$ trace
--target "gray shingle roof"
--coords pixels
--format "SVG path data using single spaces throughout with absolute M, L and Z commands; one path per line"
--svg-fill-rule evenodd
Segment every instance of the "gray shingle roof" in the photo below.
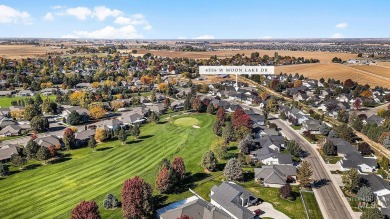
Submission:
M 296 174 L 296 168 L 295 166 L 285 165 L 273 165 L 271 166 L 264 166 L 261 168 L 255 168 L 254 173 L 255 171 L 255 178 L 258 179 L 264 179 L 264 182 L 270 184 L 279 184 L 283 185 L 286 184 L 287 178 L 289 176 L 295 176 Z
M 218 186 L 214 186 L 212 189 L 213 194 L 211 195 L 211 199 L 217 203 L 222 207 L 227 210 L 238 219 L 248 219 L 254 217 L 254 213 L 247 209 L 247 208 L 236 202 L 238 196 L 239 197 L 245 199 L 252 197 L 257 200 L 258 198 L 240 186 L 232 182 L 224 182 Z

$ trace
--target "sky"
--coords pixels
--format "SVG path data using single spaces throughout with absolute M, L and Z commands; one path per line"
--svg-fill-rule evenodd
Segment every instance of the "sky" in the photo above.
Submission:
M 276 0 L 234 0 L 150 0 L 146 1 L 136 0 L 35 0 L 31 1 L 23 0 L 0 0 L 0 38 L 18 37 L 39 38 L 80 38 L 115 39 L 269 39 L 292 38 L 390 38 L 389 24 L 390 20 L 390 1 L 386 0 L 367 1 L 359 0 L 320 0 L 314 1 L 302 0 L 298 1 Z

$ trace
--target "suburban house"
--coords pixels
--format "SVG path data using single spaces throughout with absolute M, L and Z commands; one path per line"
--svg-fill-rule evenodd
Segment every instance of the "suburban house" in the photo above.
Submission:
M 81 117 L 81 121 L 84 123 L 89 121 L 89 110 L 86 109 L 78 106 L 73 106 L 71 107 L 67 107 L 63 110 L 62 114 L 62 118 L 63 116 L 68 124 L 69 122 L 69 115 L 70 115 L 72 111 L 76 111 Z
M 375 174 L 369 174 L 365 175 L 360 175 L 361 179 L 362 179 L 362 183 L 369 187 L 370 187 L 376 198 L 377 202 L 378 205 L 384 208 L 390 208 L 390 186 L 388 182 L 379 176 Z
M 56 136 L 52 135 L 47 135 L 49 136 L 40 137 L 35 139 L 35 141 L 38 145 L 46 147 L 54 146 L 56 148 L 60 149 L 61 147 L 62 146 L 60 141 Z
M 6 137 L 7 136 L 16 136 L 21 134 L 22 132 L 22 130 L 27 130 L 23 128 L 19 125 L 9 125 L 7 126 L 0 131 L 0 136 Z
M 382 124 L 384 124 L 382 123 L 386 120 L 385 119 L 376 115 L 373 115 L 367 118 L 367 119 L 362 122 L 365 124 L 371 124 L 369 125 L 377 124 L 378 126 Z
M 290 154 L 282 154 L 268 147 L 263 147 L 259 149 L 254 151 L 250 151 L 250 155 L 254 161 L 261 161 L 263 164 L 268 165 L 293 165 L 293 163 L 292 158 Z
M 285 140 L 283 136 L 275 135 L 266 135 L 258 137 L 256 136 L 252 141 L 256 143 L 258 145 L 262 147 L 267 147 L 271 149 L 280 152 L 282 148 L 283 150 L 285 147 Z
M 12 96 L 15 92 L 16 91 L 10 91 L 12 90 L 8 91 L 0 91 L 0 97 Z
M 85 130 L 78 132 L 75 133 L 76 146 L 79 147 L 83 146 L 88 144 L 89 139 L 95 135 L 95 130 L 90 129 L 86 129 L 88 130 Z
M 103 127 L 107 130 L 114 130 L 114 131 L 118 129 L 122 126 L 123 126 L 123 122 L 117 119 L 113 119 L 109 120 L 105 120 L 103 123 Z
M 364 172 L 371 173 L 376 171 L 377 167 L 376 157 L 363 157 L 359 152 L 353 151 L 344 155 L 344 158 L 339 161 L 340 162 L 341 170 L 344 171 L 354 168 L 359 170 L 360 172 Z
M 311 119 L 307 120 L 302 122 L 302 128 L 307 131 L 309 131 L 313 134 L 320 134 L 319 131 L 321 125 L 320 121 Z
M 256 215 L 251 211 L 246 208 L 248 207 L 257 204 L 259 198 L 249 192 L 242 187 L 238 185 L 233 182 L 223 182 L 221 185 L 212 187 L 210 196 L 211 200 L 211 204 L 223 210 L 227 213 L 233 218 L 238 219 L 253 219 Z
M 20 96 L 33 96 L 34 94 L 34 92 L 30 90 L 20 90 L 17 95 Z
M 353 152 L 357 152 L 359 153 L 356 147 L 352 146 L 350 143 L 345 140 L 341 138 L 326 138 L 326 141 L 331 141 L 337 148 L 337 153 L 341 156 L 343 156 L 347 154 L 348 153 Z
M 143 113 L 142 114 L 136 111 L 132 111 L 123 113 L 122 112 L 122 116 L 118 119 L 125 125 L 129 125 L 140 124 L 144 122 L 145 121 L 145 117 Z
M 0 146 L 0 162 L 6 162 L 10 161 L 11 156 L 14 154 L 18 154 L 18 151 L 20 146 L 16 144 L 6 144 L 8 145 Z
M 207 202 L 201 198 L 195 195 L 186 199 L 178 201 L 156 211 L 157 215 L 157 219 L 173 219 L 180 218 L 180 216 L 185 215 L 189 216 L 190 218 L 197 219 L 232 219 L 232 217 L 224 211 Z
M 288 183 L 292 183 L 296 181 L 296 177 L 297 171 L 295 166 L 289 165 L 271 165 L 269 166 L 263 166 L 260 168 L 255 168 L 254 171 L 255 181 L 261 184 L 261 185 L 273 187 L 280 187 Z

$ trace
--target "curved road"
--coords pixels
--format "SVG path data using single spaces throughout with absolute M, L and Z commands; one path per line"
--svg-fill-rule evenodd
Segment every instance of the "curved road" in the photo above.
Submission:
M 328 182 L 318 188 L 314 188 L 318 194 L 317 199 L 324 207 L 327 215 L 324 215 L 324 218 L 337 219 L 335 218 L 346 219 L 352 218 L 350 213 L 331 180 L 327 170 L 325 168 L 321 162 L 320 158 L 315 150 L 301 135 L 294 131 L 291 127 L 287 125 L 279 119 L 272 120 L 278 127 L 282 129 L 283 134 L 289 139 L 295 140 L 309 155 L 304 159 L 311 164 L 313 172 L 313 179 L 326 181 Z

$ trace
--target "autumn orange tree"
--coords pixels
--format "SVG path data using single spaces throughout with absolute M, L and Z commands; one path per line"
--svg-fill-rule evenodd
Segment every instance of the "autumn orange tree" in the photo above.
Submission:
M 165 83 L 162 83 L 158 84 L 158 85 L 157 89 L 161 92 L 165 90 L 167 86 L 167 84 Z
M 96 130 L 95 136 L 95 140 L 100 143 L 101 142 L 103 142 L 106 138 L 106 133 L 105 129 L 101 128 L 100 128 Z
M 83 104 L 86 96 L 86 93 L 82 91 L 75 91 L 77 92 L 73 92 L 69 97 L 70 100 L 72 105 L 79 105 Z
M 295 80 L 294 83 L 294 87 L 298 87 L 302 86 L 302 81 L 300 80 Z
M 106 112 L 106 111 L 103 107 L 99 106 L 94 106 L 89 109 L 89 110 L 91 118 L 95 119 L 99 119 L 104 117 Z
M 142 76 L 140 80 L 141 80 L 141 83 L 145 85 L 148 84 L 152 83 L 153 79 L 152 77 L 145 75 L 143 76 Z
M 368 98 L 372 97 L 372 91 L 368 90 L 366 90 L 364 91 L 360 94 L 362 97 Z

